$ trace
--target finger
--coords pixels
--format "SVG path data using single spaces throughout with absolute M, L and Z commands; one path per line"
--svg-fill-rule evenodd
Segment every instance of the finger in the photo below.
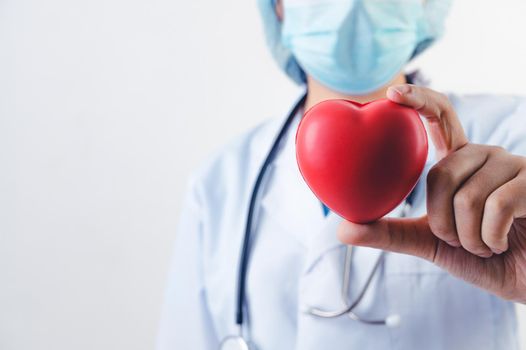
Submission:
M 520 194 L 526 193 L 526 177 L 523 173 L 519 175 L 490 194 L 485 204 L 481 231 L 482 239 L 497 252 L 505 252 L 508 248 L 508 234 L 515 218 L 522 218 L 526 217 L 526 196 Z
M 483 166 L 487 159 L 487 152 L 483 152 L 482 146 L 474 145 L 468 145 L 438 162 L 429 172 L 427 178 L 427 209 L 429 225 L 433 233 L 442 240 L 454 247 L 460 247 L 461 243 L 458 237 L 453 202 L 455 194 L 465 181 L 474 173 Z
M 426 120 L 429 133 L 437 151 L 438 159 L 441 159 L 465 145 L 468 141 L 460 122 L 453 107 L 446 96 L 442 94 L 427 88 L 408 84 L 391 86 L 386 93 L 388 98 L 394 102 L 402 104 L 413 108 L 419 112 Z
M 492 252 L 500 253 L 502 246 L 494 244 L 491 240 L 486 242 L 481 235 L 481 229 L 485 202 L 489 196 L 493 191 L 509 181 L 517 175 L 519 168 L 516 163 L 510 162 L 509 157 L 502 157 L 503 149 L 499 147 L 484 147 L 487 151 L 489 148 L 488 159 L 481 168 L 466 181 L 456 193 L 454 197 L 454 207 L 456 227 L 460 241 L 464 249 L 476 255 L 483 257 L 488 257 L 492 255 Z
M 427 222 L 427 216 L 419 218 L 406 218 L 402 219 L 396 218 L 384 218 L 371 224 L 362 225 L 349 222 L 344 220 L 340 225 L 338 232 L 338 236 L 339 240 L 346 244 L 369 247 L 416 256 L 432 261 L 434 261 L 439 241 L 432 233 Z

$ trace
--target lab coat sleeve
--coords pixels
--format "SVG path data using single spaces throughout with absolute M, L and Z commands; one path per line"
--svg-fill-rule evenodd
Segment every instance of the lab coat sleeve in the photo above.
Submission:
M 526 157 L 526 98 L 523 97 L 518 99 L 517 107 L 505 122 L 505 130 L 503 133 L 503 142 L 502 146 L 512 153 L 521 156 Z
M 476 143 L 483 143 L 493 145 L 498 145 L 503 147 L 511 153 L 522 156 L 526 156 L 526 98 L 520 97 L 515 97 L 512 110 L 506 113 L 498 119 L 496 121 L 489 129 L 490 133 L 488 139 L 475 140 Z
M 186 197 L 181 215 L 175 240 L 175 246 L 167 285 L 156 347 L 157 350 L 202 349 L 211 349 L 216 348 L 218 343 L 214 332 L 207 306 L 206 297 L 202 274 L 202 242 L 203 228 L 201 208 L 198 195 L 197 186 L 191 185 Z

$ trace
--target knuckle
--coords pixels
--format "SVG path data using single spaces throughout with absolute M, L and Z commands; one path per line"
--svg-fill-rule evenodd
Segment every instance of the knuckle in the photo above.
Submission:
M 493 146 L 488 146 L 491 154 L 494 155 L 499 155 L 499 156 L 504 154 L 508 152 L 503 147 L 495 145 L 491 145 Z
M 474 192 L 470 190 L 464 189 L 456 193 L 453 199 L 453 203 L 455 208 L 466 211 L 472 211 L 480 208 L 482 201 L 478 198 L 477 194 L 473 193 Z
M 510 200 L 507 196 L 504 195 L 499 193 L 497 193 L 490 195 L 490 196 L 486 202 L 486 209 L 490 211 L 490 212 L 503 213 L 508 213 L 511 209 L 512 211 L 512 204 Z
M 469 143 L 466 147 L 472 148 L 471 149 L 475 152 L 480 152 L 484 151 L 485 148 L 489 146 L 475 143 Z
M 442 165 L 438 164 L 431 168 L 427 177 L 427 184 L 430 189 L 436 189 L 434 188 L 442 189 L 451 187 L 454 183 L 454 174 L 452 170 Z
M 517 155 L 513 155 L 513 159 L 518 163 L 522 170 L 526 170 L 526 157 L 519 156 Z
M 440 238 L 447 240 L 451 240 L 456 238 L 457 234 L 454 225 L 450 221 L 438 216 L 432 215 L 428 215 L 429 226 L 432 232 Z

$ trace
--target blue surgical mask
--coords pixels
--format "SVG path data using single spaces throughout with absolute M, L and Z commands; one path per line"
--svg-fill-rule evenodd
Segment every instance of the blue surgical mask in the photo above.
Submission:
M 345 94 L 365 94 L 376 90 L 388 83 L 401 71 L 406 63 L 423 51 L 442 34 L 445 20 L 451 0 L 283 0 L 284 12 L 284 19 L 281 25 L 281 43 L 286 52 L 290 50 L 292 61 L 286 61 L 288 71 L 296 61 L 302 71 L 329 88 Z

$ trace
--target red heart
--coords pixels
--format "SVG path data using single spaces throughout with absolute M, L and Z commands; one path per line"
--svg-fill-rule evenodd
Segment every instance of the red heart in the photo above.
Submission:
M 418 114 L 414 109 L 397 104 L 386 99 L 382 99 L 363 105 L 352 101 L 342 100 L 332 100 L 324 101 L 314 106 L 306 112 L 298 128 L 296 139 L 296 154 L 298 165 L 303 177 L 313 192 L 327 207 L 347 220 L 357 223 L 365 223 L 377 220 L 397 207 L 409 194 L 416 184 L 424 168 L 428 151 L 427 134 Z

